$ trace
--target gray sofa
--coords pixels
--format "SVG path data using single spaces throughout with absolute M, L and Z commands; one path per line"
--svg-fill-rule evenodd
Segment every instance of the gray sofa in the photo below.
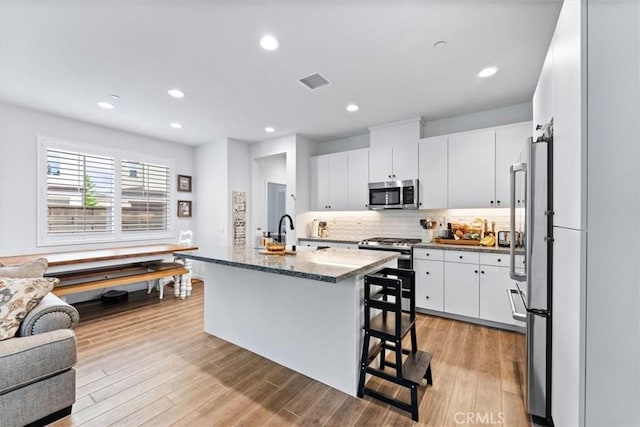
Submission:
M 73 330 L 79 322 L 79 316 L 77 310 L 54 295 L 50 292 L 22 321 L 16 337 L 0 341 L 0 426 L 5 427 L 32 425 L 44 425 L 69 414 L 75 399 L 75 371 L 73 367 L 77 361 L 76 340 Z

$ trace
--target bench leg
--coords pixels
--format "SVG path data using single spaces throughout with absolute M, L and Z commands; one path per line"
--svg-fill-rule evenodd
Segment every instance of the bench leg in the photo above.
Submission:
M 183 280 L 185 280 L 186 285 L 186 296 L 190 296 L 192 292 L 192 285 L 191 281 L 193 264 L 191 259 L 184 259 L 184 265 L 188 272 L 187 274 L 183 275 Z
M 165 286 L 164 279 L 160 278 L 156 280 L 159 288 L 159 299 L 163 299 L 164 287 Z
M 176 298 L 181 296 L 181 288 L 182 287 L 181 283 L 180 276 L 174 276 L 174 295 Z

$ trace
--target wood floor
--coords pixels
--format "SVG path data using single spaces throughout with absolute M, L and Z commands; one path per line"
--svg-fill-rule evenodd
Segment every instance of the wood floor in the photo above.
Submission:
M 193 295 L 185 300 L 175 299 L 167 287 L 165 300 L 159 301 L 155 292 L 148 298 L 145 291 L 132 295 L 126 306 L 105 306 L 99 303 L 80 304 L 81 322 L 78 328 L 77 400 L 71 415 L 57 422 L 54 426 L 193 426 L 236 425 L 240 426 L 310 424 L 333 426 L 413 425 L 409 414 L 367 397 L 359 400 L 236 346 L 203 333 L 203 289 L 201 284 L 194 286 Z M 433 353 L 433 387 L 421 386 L 420 425 L 439 426 L 480 425 L 524 426 L 529 424 L 523 407 L 521 376 L 515 363 L 523 354 L 524 340 L 522 335 L 430 316 L 420 316 L 418 330 L 418 347 Z M 392 395 L 398 395 L 399 388 L 374 378 L 370 385 Z

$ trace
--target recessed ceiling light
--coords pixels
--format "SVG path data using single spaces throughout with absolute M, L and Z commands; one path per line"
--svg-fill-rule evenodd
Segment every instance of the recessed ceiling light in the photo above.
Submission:
M 101 101 L 97 102 L 97 104 L 101 108 L 110 110 L 114 108 L 114 105 L 104 101 Z
M 359 106 L 356 104 L 348 104 L 346 108 L 347 111 L 350 112 L 355 112 L 359 110 Z
M 439 41 L 433 44 L 433 47 L 437 49 L 441 49 L 446 47 L 447 45 L 447 41 L 441 40 L 443 41 Z
M 278 41 L 274 36 L 270 35 L 264 35 L 260 40 L 260 45 L 263 49 L 271 51 L 278 49 L 279 45 Z
M 177 122 L 174 122 L 170 123 L 170 126 L 175 129 L 180 129 L 182 128 L 182 124 Z
M 179 89 L 175 88 L 174 88 L 167 90 L 167 93 L 171 96 L 175 98 L 182 98 L 185 96 L 184 92 Z
M 492 67 L 487 67 L 483 69 L 478 73 L 478 77 L 483 78 L 489 77 L 492 76 L 497 73 L 498 69 L 494 66 L 490 66 Z
M 274 131 L 276 130 L 272 127 L 265 127 L 265 132 L 270 133 L 276 132 Z

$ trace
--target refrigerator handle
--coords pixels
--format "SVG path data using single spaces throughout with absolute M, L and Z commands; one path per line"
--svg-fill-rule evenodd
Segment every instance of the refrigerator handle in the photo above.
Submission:
M 524 274 L 516 273 L 515 269 L 516 265 L 515 258 L 515 246 L 516 242 L 515 235 L 516 203 L 516 174 L 520 172 L 524 173 L 526 181 L 527 168 L 526 167 L 526 163 L 517 163 L 510 166 L 510 235 L 511 236 L 510 243 L 510 270 L 509 272 L 511 279 L 522 282 L 527 281 L 527 268 L 528 260 L 525 260 Z
M 526 317 L 526 313 L 521 313 L 517 312 L 515 305 L 515 303 L 513 297 L 514 294 L 518 294 L 521 298 L 522 296 L 519 289 L 514 289 L 510 288 L 512 289 L 507 289 L 507 292 L 509 299 L 511 307 L 512 314 L 512 318 L 515 320 L 526 322 L 527 318 Z

